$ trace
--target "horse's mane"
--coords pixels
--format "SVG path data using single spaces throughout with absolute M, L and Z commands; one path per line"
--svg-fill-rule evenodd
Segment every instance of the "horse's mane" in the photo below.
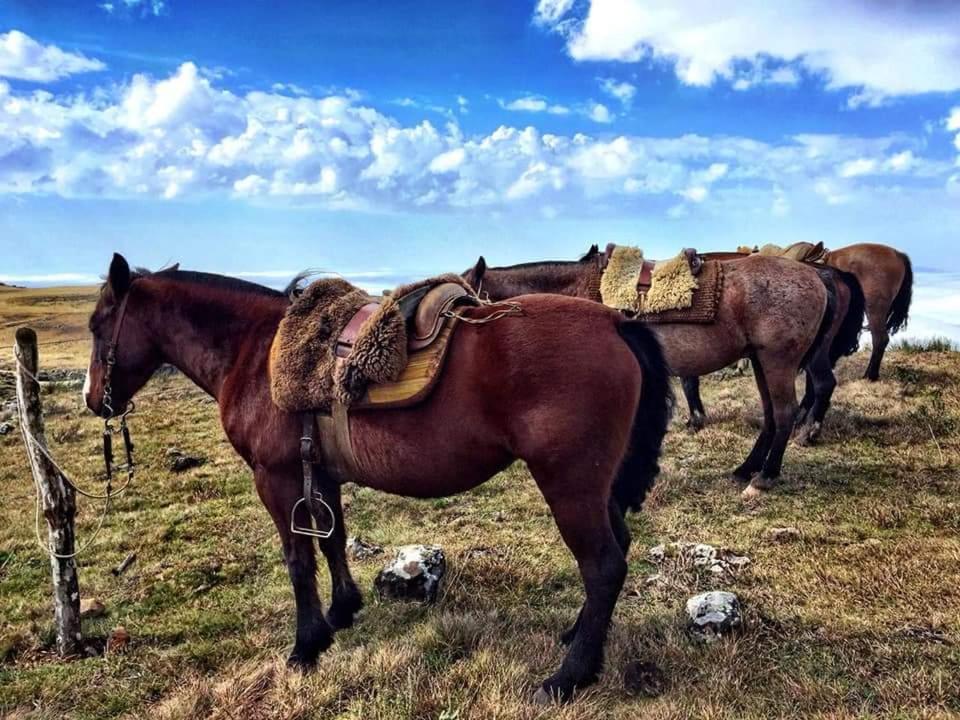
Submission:
M 248 294 L 254 294 L 275 297 L 285 297 L 284 293 L 256 283 L 229 276 L 196 271 L 180 270 L 179 263 L 154 271 L 139 266 L 131 272 L 131 281 L 141 278 L 148 277 L 168 278 L 172 280 Z M 293 281 L 299 281 L 299 275 Z M 106 282 L 101 288 L 106 287 Z
M 496 270 L 500 271 L 509 270 L 518 270 L 534 268 L 561 267 L 567 267 L 577 265 L 591 261 L 599 252 L 598 245 L 592 245 L 588 252 L 576 260 L 571 261 L 565 260 L 549 260 L 529 262 L 506 266 L 487 267 L 487 270 Z

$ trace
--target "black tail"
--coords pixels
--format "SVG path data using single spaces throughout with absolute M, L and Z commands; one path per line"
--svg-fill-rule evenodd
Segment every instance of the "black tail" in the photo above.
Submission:
M 859 348 L 860 336 L 863 326 L 863 321 L 865 309 L 865 299 L 860 283 L 854 275 L 840 270 L 835 270 L 836 275 L 839 279 L 848 289 L 850 293 L 850 300 L 846 315 L 840 328 L 830 348 L 830 360 L 832 367 L 841 358 L 855 353 Z
M 652 487 L 659 470 L 658 459 L 673 407 L 673 396 L 669 379 L 669 372 L 659 342 L 651 330 L 643 322 L 625 319 L 620 325 L 620 333 L 638 361 L 642 372 L 642 390 L 631 434 L 631 445 L 614 482 L 613 496 L 622 511 L 632 510 L 639 511 L 648 492 Z
M 893 334 L 906 327 L 912 298 L 913 274 L 911 261 L 905 253 L 897 252 L 904 264 L 904 276 L 900 287 L 891 307 L 886 326 L 889 333 Z
M 831 326 L 835 315 L 837 302 L 836 293 L 836 279 L 831 268 L 810 264 L 817 272 L 827 291 L 827 303 L 820 327 L 814 340 L 805 353 L 800 364 L 801 369 L 806 367 L 816 352 L 820 349 Z

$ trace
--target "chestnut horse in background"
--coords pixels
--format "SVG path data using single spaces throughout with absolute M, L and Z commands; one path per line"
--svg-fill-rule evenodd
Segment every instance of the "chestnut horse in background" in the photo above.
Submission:
M 682 377 L 703 375 L 720 369 L 746 356 L 751 359 L 764 413 L 763 427 L 747 459 L 732 472 L 735 479 L 750 482 L 743 494 L 748 499 L 773 486 L 780 473 L 784 453 L 798 414 L 794 381 L 799 370 L 806 366 L 832 324 L 835 300 L 814 268 L 779 257 L 749 256 L 724 263 L 723 295 L 713 324 L 682 323 L 655 323 L 648 326 L 659 339 L 672 374 Z M 603 258 L 595 245 L 581 260 L 536 262 L 506 267 L 488 268 L 484 257 L 462 275 L 470 285 L 492 300 L 500 300 L 532 292 L 545 292 L 577 296 L 599 301 L 595 283 L 591 283 Z M 816 383 L 836 384 L 829 363 L 819 363 L 811 368 Z
M 824 264 L 852 274 L 857 278 L 863 290 L 868 328 L 872 339 L 872 352 L 864 377 L 872 382 L 879 379 L 880 367 L 890 336 L 906 326 L 912 297 L 913 275 L 911 261 L 906 254 L 886 245 L 869 243 L 861 243 L 826 252 L 821 260 Z M 796 243 L 790 247 L 813 247 L 812 243 Z
M 571 644 L 560 669 L 542 683 L 537 698 L 569 698 L 575 689 L 593 682 L 600 670 L 607 631 L 626 573 L 630 535 L 623 516 L 628 509 L 638 510 L 659 469 L 657 463 L 670 412 L 669 377 L 658 341 L 645 325 L 595 303 L 549 295 L 521 297 L 522 314 L 482 324 L 462 324 L 452 338 L 444 371 L 428 399 L 410 408 L 351 412 L 350 433 L 362 477 L 355 481 L 386 492 L 417 497 L 442 497 L 472 489 L 519 459 L 524 460 L 550 508 L 563 539 L 576 559 L 587 596 L 577 621 L 563 637 Z M 335 630 L 350 626 L 363 602 L 346 563 L 344 522 L 339 489 L 318 465 L 315 469 L 335 520 L 333 536 L 319 541 L 332 577 L 332 604 L 325 617 L 317 590 L 314 540 L 290 531 L 291 515 L 303 489 L 300 449 L 301 416 L 280 411 L 272 402 L 268 376 L 268 357 L 272 339 L 290 303 L 288 295 L 241 280 L 174 269 L 132 273 L 125 259 L 116 254 L 90 322 L 94 342 L 83 395 L 93 413 L 109 415 L 104 398 L 105 373 L 110 366 L 111 404 L 118 414 L 163 362 L 172 364 L 217 400 L 225 435 L 253 472 L 256 489 L 278 529 L 296 603 L 296 641 L 288 662 L 309 667 L 330 644 Z M 302 526 L 310 524 L 302 502 L 295 521 Z M 487 312 L 481 307 L 461 311 L 476 318 Z M 317 518 L 318 528 L 329 525 L 328 518 Z

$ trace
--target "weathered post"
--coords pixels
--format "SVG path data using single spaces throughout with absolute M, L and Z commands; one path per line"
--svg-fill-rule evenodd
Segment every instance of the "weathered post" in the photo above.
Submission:
M 82 641 L 79 608 L 80 598 L 78 580 L 74 558 L 75 538 L 74 524 L 76 508 L 74 489 L 66 483 L 58 470 L 45 454 L 46 443 L 39 383 L 34 379 L 38 372 L 38 350 L 36 332 L 29 328 L 21 328 L 16 331 L 17 396 L 26 449 L 32 472 L 41 497 L 42 506 L 48 529 L 48 539 L 52 572 L 54 606 L 58 651 L 63 656 L 80 654 Z

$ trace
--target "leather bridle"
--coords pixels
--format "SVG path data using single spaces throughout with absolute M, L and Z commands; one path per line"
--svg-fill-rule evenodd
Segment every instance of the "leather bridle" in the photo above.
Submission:
M 135 404 L 129 400 L 118 415 L 112 405 L 112 382 L 113 372 L 116 362 L 120 334 L 125 316 L 130 292 L 129 287 L 120 304 L 117 318 L 107 350 L 106 367 L 103 380 L 102 410 L 106 411 L 104 418 L 103 443 L 103 451 L 107 480 L 107 494 L 111 493 L 111 484 L 114 470 L 126 471 L 128 484 L 132 480 L 135 468 L 133 453 L 134 448 L 127 423 L 127 417 L 135 410 Z M 113 435 L 118 433 L 122 436 L 126 462 L 120 465 L 115 465 L 112 444 Z M 119 419 L 119 426 L 115 428 L 111 422 L 115 419 Z

